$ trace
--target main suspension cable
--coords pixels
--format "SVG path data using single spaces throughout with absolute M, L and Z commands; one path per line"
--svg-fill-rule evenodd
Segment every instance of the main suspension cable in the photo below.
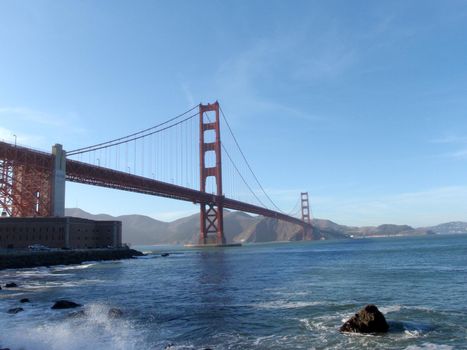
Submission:
M 105 145 L 112 144 L 119 141 L 141 134 L 160 127 L 173 121 L 189 113 L 195 109 L 199 107 L 199 105 L 196 105 L 188 110 L 164 122 L 154 126 L 134 133 L 129 135 L 112 140 L 97 144 L 77 149 L 67 152 L 68 155 L 72 155 L 92 151 L 96 149 L 106 148 L 104 147 L 99 147 Z M 117 145 L 122 143 L 116 143 Z M 151 133 L 147 135 L 152 135 Z
M 229 131 L 232 136 L 235 143 L 247 166 L 257 183 L 264 194 L 267 198 L 272 204 L 279 212 L 284 213 L 275 203 L 266 192 L 260 182 L 256 175 L 252 169 L 243 152 L 233 132 L 232 128 L 231 128 L 227 119 L 221 107 L 220 106 L 220 110 L 224 120 L 225 120 L 226 124 L 228 127 Z
M 71 156 L 75 155 L 89 152 L 118 145 L 141 139 L 145 137 L 153 135 L 169 129 L 173 127 L 183 123 L 199 115 L 197 111 L 196 113 L 189 116 L 175 123 L 165 127 L 161 129 L 158 129 L 154 131 L 140 135 L 143 131 L 117 139 L 107 142 L 73 151 L 67 152 L 67 155 Z M 166 124 L 170 121 L 165 122 L 151 128 L 145 130 L 147 131 L 154 129 Z M 129 138 L 135 135 L 139 135 L 132 138 Z M 170 120 L 172 121 L 175 119 L 173 118 Z
M 267 207 L 256 194 L 255 192 L 250 186 L 245 179 L 236 165 L 233 160 L 223 143 L 221 143 L 221 146 L 222 148 L 225 152 L 234 168 L 237 172 L 240 177 L 249 190 L 262 206 L 267 208 Z M 211 120 L 208 114 L 206 114 L 206 116 L 209 122 L 211 122 Z

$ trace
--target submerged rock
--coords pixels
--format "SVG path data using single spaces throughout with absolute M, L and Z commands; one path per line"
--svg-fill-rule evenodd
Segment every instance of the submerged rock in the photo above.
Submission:
M 19 286 L 15 283 L 7 283 L 5 286 L 5 288 L 14 288 Z
M 161 253 L 161 255 L 162 257 L 166 257 L 170 255 L 169 253 Z
M 24 311 L 24 309 L 20 307 L 18 308 L 13 308 L 8 310 L 7 312 L 10 314 L 16 314 L 22 311 Z
M 374 304 L 367 305 L 343 324 L 340 329 L 341 332 L 371 333 L 375 333 L 388 332 L 389 326 L 384 316 L 378 309 Z
M 31 301 L 27 298 L 22 298 L 21 300 L 20 298 L 20 303 L 27 303 Z
M 110 308 L 108 312 L 108 316 L 111 318 L 118 318 L 123 316 L 123 313 L 120 309 L 116 308 Z
M 50 308 L 55 309 L 63 309 L 74 308 L 82 306 L 81 304 L 78 304 L 74 302 L 66 300 L 57 300 L 53 306 Z

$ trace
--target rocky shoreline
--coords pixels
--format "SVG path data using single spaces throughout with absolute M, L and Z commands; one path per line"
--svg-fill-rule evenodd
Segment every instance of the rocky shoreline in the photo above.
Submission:
M 35 252 L 29 251 L 10 251 L 0 252 L 0 269 L 17 268 L 28 268 L 42 266 L 62 265 L 79 264 L 86 261 L 119 260 L 124 259 L 130 259 L 136 256 L 145 255 L 139 251 L 127 248 L 118 248 L 116 249 L 93 249 L 71 250 L 49 251 L 39 251 Z

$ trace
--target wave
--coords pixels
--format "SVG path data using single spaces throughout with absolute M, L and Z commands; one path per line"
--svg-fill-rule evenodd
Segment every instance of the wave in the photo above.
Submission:
M 17 348 L 31 350 L 52 350 L 67 349 L 72 350 L 101 349 L 105 350 L 109 349 L 140 349 L 146 346 L 141 343 L 142 333 L 130 320 L 112 318 L 108 316 L 109 306 L 100 304 L 91 304 L 83 309 L 85 314 L 81 317 L 70 317 L 71 311 L 48 311 L 43 317 L 44 321 L 31 324 L 27 319 L 30 315 L 26 313 L 15 315 L 15 322 L 2 322 L 2 347 Z M 54 317 L 50 316 L 53 312 Z
M 54 272 L 61 271 L 75 270 L 86 269 L 94 266 L 99 263 L 103 263 L 101 262 L 85 262 L 80 264 L 74 265 L 64 265 L 54 266 L 52 269 Z
M 395 312 L 399 312 L 402 308 L 404 306 L 399 305 L 395 304 L 397 305 L 391 305 L 380 307 L 379 308 L 380 311 L 384 314 Z
M 405 350 L 450 350 L 454 349 L 454 347 L 449 345 L 441 344 L 428 343 L 424 343 L 420 345 L 412 345 L 405 348 Z
M 302 308 L 319 305 L 323 305 L 324 303 L 323 302 L 315 301 L 308 302 L 304 301 L 297 301 L 277 300 L 279 301 L 261 302 L 263 303 L 254 304 L 255 307 L 263 309 L 289 309 Z

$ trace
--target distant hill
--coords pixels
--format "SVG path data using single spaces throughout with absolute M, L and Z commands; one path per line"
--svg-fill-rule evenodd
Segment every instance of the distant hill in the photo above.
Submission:
M 122 221 L 123 235 L 123 241 L 133 244 L 167 244 L 178 243 L 183 244 L 197 242 L 199 235 L 199 215 L 196 214 L 170 222 L 159 221 L 143 215 L 126 215 L 115 217 L 105 214 L 94 215 L 77 208 L 66 209 L 66 215 L 96 220 L 117 220 Z M 301 240 L 303 236 L 300 226 L 269 218 L 254 216 L 241 212 L 225 210 L 224 215 L 224 226 L 227 242 L 260 242 Z M 314 239 L 348 238 L 345 234 L 337 232 L 320 231 L 317 227 L 313 235 Z
M 66 215 L 96 220 L 122 220 L 123 232 L 123 241 L 133 244 L 168 244 L 177 243 L 181 244 L 197 242 L 199 234 L 199 215 L 196 214 L 170 222 L 163 222 L 144 215 L 126 215 L 115 217 L 105 214 L 94 215 L 77 208 L 66 209 Z M 227 242 L 262 242 L 303 240 L 303 235 L 300 226 L 285 222 L 259 216 L 253 216 L 245 213 L 225 210 L 224 215 L 224 225 Z M 329 220 L 313 219 L 313 239 L 338 239 L 383 236 L 440 234 L 445 233 L 467 233 L 467 222 L 453 222 L 431 227 L 416 228 L 406 225 L 395 225 L 389 224 L 374 226 L 359 227 L 340 225 Z
M 133 244 L 155 244 L 190 243 L 197 242 L 199 235 L 200 226 L 198 213 L 196 214 L 170 222 L 159 221 L 144 215 L 125 215 L 116 217 L 105 214 L 100 214 L 94 215 L 77 208 L 70 208 L 65 211 L 66 216 L 73 216 L 95 220 L 117 220 L 122 221 L 123 237 L 123 241 Z M 238 241 L 237 237 L 250 227 L 263 219 L 262 217 L 253 216 L 240 212 L 225 211 L 224 216 L 224 227 L 226 234 L 226 239 L 229 243 Z
M 467 233 L 467 222 L 463 222 L 457 221 L 456 222 L 452 222 L 446 223 L 431 227 L 429 229 L 433 231 L 434 233 L 439 234 L 463 234 Z
M 345 233 L 354 237 L 360 237 L 397 236 L 416 235 L 435 234 L 430 228 L 414 228 L 410 226 L 406 225 L 382 224 L 384 225 L 376 226 L 354 227 Z

